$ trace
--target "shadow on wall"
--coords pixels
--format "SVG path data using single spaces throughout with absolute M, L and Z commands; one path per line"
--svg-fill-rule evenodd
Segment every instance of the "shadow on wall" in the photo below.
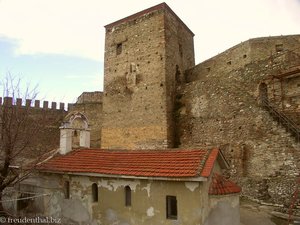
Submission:
M 204 224 L 205 225 L 240 225 L 240 219 L 239 204 L 236 204 L 227 200 L 223 200 L 219 199 L 222 201 L 217 200 L 216 196 L 217 204 L 213 206 L 207 219 Z

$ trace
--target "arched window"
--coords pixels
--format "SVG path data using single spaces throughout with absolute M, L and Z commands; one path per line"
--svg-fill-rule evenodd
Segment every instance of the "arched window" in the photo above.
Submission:
M 98 202 L 98 187 L 96 183 L 93 183 L 92 186 L 92 201 L 94 202 Z
M 267 105 L 268 103 L 268 87 L 266 83 L 260 83 L 259 88 L 259 94 L 260 100 L 262 105 Z
M 125 206 L 131 206 L 131 188 L 128 186 L 126 186 L 125 189 Z
M 69 181 L 65 181 L 64 184 L 64 191 L 65 199 L 69 199 L 70 197 L 70 182 Z

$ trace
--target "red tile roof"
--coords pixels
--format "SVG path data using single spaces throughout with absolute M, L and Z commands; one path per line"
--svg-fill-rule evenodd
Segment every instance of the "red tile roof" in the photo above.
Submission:
M 218 153 L 218 149 L 208 150 L 130 150 L 113 150 L 91 149 L 77 149 L 65 155 L 56 155 L 51 159 L 39 165 L 37 169 L 41 171 L 62 172 L 93 173 L 111 175 L 135 176 L 148 177 L 169 177 L 173 178 L 196 177 L 208 177 L 212 169 Z
M 233 182 L 227 179 L 221 175 L 216 173 L 214 173 L 212 179 L 212 181 L 209 188 L 209 194 L 212 195 L 224 195 L 228 194 L 239 193 L 241 190 L 241 188 Z

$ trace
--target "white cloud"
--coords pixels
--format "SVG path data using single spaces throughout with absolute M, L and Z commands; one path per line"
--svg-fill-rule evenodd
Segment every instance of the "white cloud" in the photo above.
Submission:
M 157 0 L 142 1 L 138 0 L 112 0 L 108 1 L 90 0 L 28 0 L 24 1 L 16 0 L 1 0 L 0 5 L 0 36 L 5 36 L 19 40 L 19 46 L 16 50 L 16 54 L 52 53 L 59 54 L 74 55 L 98 60 L 102 60 L 104 52 L 104 30 L 103 26 L 134 13 L 161 2 Z M 167 3 L 192 30 L 195 34 L 195 50 L 197 58 L 202 60 L 252 37 L 299 33 L 300 21 L 300 5 L 298 0 L 230 0 L 226 1 L 218 0 L 203 1 L 195 0 L 176 1 L 170 0 Z

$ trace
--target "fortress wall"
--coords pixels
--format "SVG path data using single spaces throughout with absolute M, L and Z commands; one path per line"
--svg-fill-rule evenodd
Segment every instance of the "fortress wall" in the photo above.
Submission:
M 83 92 L 77 99 L 76 103 L 102 103 L 103 101 L 103 92 L 99 91 L 94 91 L 96 92 Z
M 254 198 L 279 204 L 288 203 L 295 184 L 295 180 L 299 173 L 300 154 L 299 149 L 300 145 L 296 143 L 294 138 L 282 127 L 273 120 L 269 113 L 258 105 L 258 87 L 260 83 L 274 73 L 270 59 L 263 56 L 261 60 L 257 59 L 235 70 L 211 73 L 201 73 L 199 69 L 202 65 L 197 65 L 192 71 L 197 79 L 182 86 L 177 98 L 179 121 L 179 128 L 181 147 L 186 148 L 206 148 L 212 146 L 221 148 L 231 165 L 230 175 L 243 185 L 243 194 Z M 300 62 L 299 58 L 290 59 L 295 56 L 294 52 L 287 51 L 285 55 L 275 58 L 280 69 L 288 68 Z M 255 54 L 253 49 L 250 54 Z M 244 47 L 242 43 L 241 49 Z
M 31 148 L 30 146 L 30 151 L 24 151 L 25 155 L 21 157 L 32 159 L 32 157 L 36 158 L 40 154 L 47 151 L 57 148 L 59 145 L 59 139 L 60 135 L 59 127 L 67 113 L 65 109 L 64 103 L 60 103 L 52 102 L 50 106 L 48 101 L 43 101 L 42 106 L 40 105 L 41 101 L 28 99 L 24 100 L 19 98 L 15 99 L 11 97 L 0 97 L 0 107 L 12 107 L 16 110 L 27 113 L 32 121 L 30 127 L 31 125 L 33 130 L 37 124 L 41 127 L 35 134 L 32 138 L 33 142 Z M 32 130 L 31 127 L 25 129 L 28 131 Z M 71 104 L 68 105 L 71 107 Z M 59 104 L 59 108 L 57 107 Z
M 268 58 L 273 65 L 278 67 L 280 64 L 277 59 L 280 55 L 284 55 L 288 52 L 292 52 L 296 54 L 300 54 L 300 35 L 289 35 L 287 36 L 280 36 L 266 37 L 250 39 L 246 41 L 234 46 L 223 52 L 205 61 L 200 63 L 194 67 L 190 69 L 185 72 L 186 80 L 188 82 L 204 79 L 208 76 L 214 76 L 217 74 L 221 74 L 240 69 L 241 68 L 250 63 L 262 60 Z

